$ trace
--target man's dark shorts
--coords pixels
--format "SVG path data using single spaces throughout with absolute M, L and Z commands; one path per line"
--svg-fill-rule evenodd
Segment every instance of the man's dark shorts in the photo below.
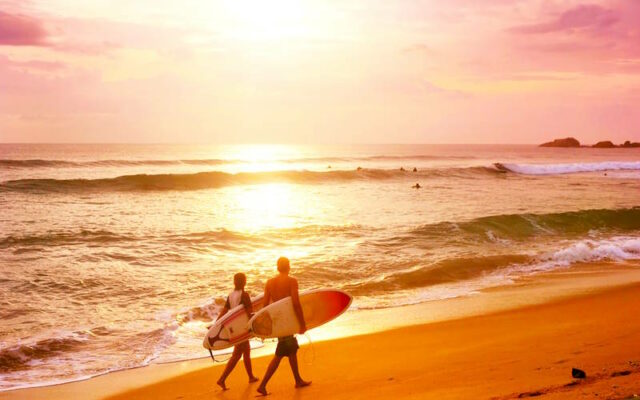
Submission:
M 275 354 L 279 357 L 289 357 L 296 354 L 299 347 L 297 340 L 294 336 L 287 336 L 278 338 L 278 342 Z

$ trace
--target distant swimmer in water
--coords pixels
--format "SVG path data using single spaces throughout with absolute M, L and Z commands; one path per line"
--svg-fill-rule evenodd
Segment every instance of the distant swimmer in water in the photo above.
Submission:
M 417 172 L 418 171 L 416 167 L 414 167 L 413 170 L 413 172 Z
M 422 186 L 418 183 L 417 183 L 413 186 L 411 187 L 415 189 L 420 189 L 421 187 Z
M 400 171 L 404 171 L 406 170 L 402 167 L 401 166 Z
M 330 169 L 331 169 L 331 165 L 328 165 L 327 168 Z

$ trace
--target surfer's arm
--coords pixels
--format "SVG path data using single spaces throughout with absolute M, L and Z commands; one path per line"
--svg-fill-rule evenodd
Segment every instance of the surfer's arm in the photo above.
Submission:
M 293 279 L 291 285 L 291 297 L 294 310 L 295 313 L 300 325 L 300 331 L 299 333 L 303 334 L 307 330 L 302 308 L 300 303 L 298 289 L 298 285 L 297 280 Z

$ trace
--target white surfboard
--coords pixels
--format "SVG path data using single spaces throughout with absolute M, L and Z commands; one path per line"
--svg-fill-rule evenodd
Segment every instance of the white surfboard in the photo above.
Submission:
M 221 318 L 214 323 L 209 329 L 203 341 L 203 347 L 212 350 L 220 350 L 230 347 L 248 340 L 253 336 L 249 331 L 249 325 L 248 324 L 249 318 L 242 304 L 231 309 Z M 260 310 L 263 305 L 263 294 L 252 299 L 252 305 L 254 312 Z
M 306 325 L 308 330 L 324 324 L 334 319 L 347 310 L 352 301 L 352 297 L 343 291 L 330 289 L 317 289 L 300 293 L 299 297 Z M 299 333 L 300 326 L 294 311 L 291 296 L 270 304 L 259 311 L 248 321 L 249 329 L 255 336 L 263 338 L 283 337 Z

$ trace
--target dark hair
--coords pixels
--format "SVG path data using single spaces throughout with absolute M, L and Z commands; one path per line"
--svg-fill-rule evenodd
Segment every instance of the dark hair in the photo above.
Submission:
M 277 270 L 280 272 L 289 272 L 290 268 L 290 262 L 288 258 L 284 257 L 280 257 L 277 261 Z
M 244 273 L 236 273 L 234 276 L 234 285 L 236 290 L 242 290 L 244 287 L 246 283 L 246 277 Z

